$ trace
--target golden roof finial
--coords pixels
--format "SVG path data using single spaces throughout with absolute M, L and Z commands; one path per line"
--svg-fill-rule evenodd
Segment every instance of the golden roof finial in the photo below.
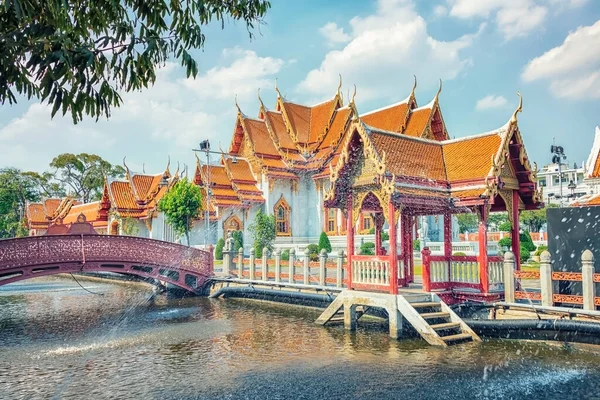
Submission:
M 414 80 L 414 82 L 412 90 L 413 95 L 414 95 L 417 85 L 417 78 L 415 74 L 413 74 Z
M 439 96 L 442 90 L 442 81 L 440 78 L 439 82 L 440 82 L 439 88 L 435 96 L 434 102 L 435 100 L 436 104 L 439 100 Z
M 519 104 L 517 108 L 514 112 L 510 120 L 511 123 L 516 123 L 517 121 L 517 114 L 520 112 L 522 112 L 522 97 L 519 91 L 517 91 L 517 95 L 519 96 Z
M 265 108 L 266 109 L 260 96 L 260 88 L 258 88 L 257 93 L 257 95 L 261 108 Z
M 170 170 L 169 172 L 170 164 L 170 155 L 168 155 L 168 162 L 164 172 L 165 174 L 170 175 Z
M 145 174 L 145 163 L 144 161 L 142 168 L 143 173 Z
M 179 160 L 177 163 L 177 169 L 174 175 L 174 176 L 178 176 L 180 167 Z
M 277 80 L 279 78 L 275 78 L 275 89 L 278 96 L 278 98 L 283 98 L 283 97 L 280 92 L 278 87 Z
M 340 73 L 339 76 L 339 84 L 337 90 L 337 94 L 340 95 L 341 95 L 342 81 L 342 77 Z
M 354 83 L 354 91 L 351 99 L 351 103 L 354 104 L 355 102 L 355 98 L 357 91 L 356 85 Z
M 123 159 L 123 165 L 126 171 L 126 172 L 125 176 L 127 180 L 130 180 L 130 172 L 129 168 L 126 163 L 126 155 Z
M 196 163 L 197 167 L 200 167 L 200 160 L 197 153 L 195 151 L 194 154 L 196 159 Z
M 242 111 L 241 110 L 237 101 L 237 94 L 236 94 L 234 99 L 235 105 L 238 111 L 238 113 L 243 115 Z

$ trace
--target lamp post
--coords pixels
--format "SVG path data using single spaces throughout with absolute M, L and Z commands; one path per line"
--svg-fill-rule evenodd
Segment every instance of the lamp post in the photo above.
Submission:
M 210 212 L 209 210 L 210 198 L 212 194 L 210 175 L 210 154 L 224 155 L 232 157 L 232 163 L 236 165 L 238 157 L 236 155 L 227 153 L 212 151 L 210 149 L 210 143 L 208 139 L 199 143 L 199 149 L 192 149 L 192 151 L 197 152 L 201 152 L 205 153 L 206 157 L 206 183 L 205 181 L 206 188 L 206 208 L 204 212 L 204 223 L 205 227 L 204 242 L 205 249 L 209 244 L 210 218 Z
M 570 182 L 568 186 L 567 186 L 568 188 L 571 192 L 571 197 L 575 197 L 575 196 L 574 192 L 577 186 L 573 181 L 574 180 L 570 180 Z
M 564 153 L 564 148 L 561 146 L 551 145 L 551 155 L 553 153 L 552 162 L 558 164 L 559 182 L 559 191 L 560 201 L 562 204 L 562 194 L 563 196 L 562 187 L 562 160 L 566 160 L 566 156 Z

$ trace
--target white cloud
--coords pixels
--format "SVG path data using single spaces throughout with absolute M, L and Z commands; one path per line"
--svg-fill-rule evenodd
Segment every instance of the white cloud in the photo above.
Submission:
M 155 85 L 142 91 L 122 94 L 123 103 L 121 107 L 114 109 L 110 120 L 100 119 L 97 123 L 89 117 L 79 124 L 73 126 L 70 116 L 50 118 L 51 108 L 37 103 L 31 104 L 22 115 L 0 126 L 0 148 L 12 150 L 4 153 L 0 164 L 41 171 L 48 169 L 48 164 L 54 156 L 66 152 L 89 152 L 98 154 L 113 163 L 120 163 L 125 155 L 130 165 L 146 165 L 146 171 L 153 172 L 162 170 L 169 154 L 175 166 L 177 160 L 187 163 L 191 169 L 194 165 L 194 157 L 191 151 L 201 139 L 210 139 L 216 149 L 220 141 L 225 149 L 228 145 L 235 118 L 234 96 L 238 94 L 238 101 L 242 107 L 255 101 L 256 91 L 260 86 L 273 86 L 273 75 L 280 70 L 285 61 L 268 57 L 260 57 L 254 52 L 235 48 L 222 51 L 222 60 L 216 60 L 224 66 L 214 67 L 199 75 L 196 80 L 182 78 L 183 72 L 178 64 L 168 63 L 158 71 Z
M 434 16 L 439 18 L 440 17 L 446 16 L 448 13 L 448 8 L 443 5 L 436 5 L 433 10 L 433 12 Z
M 587 0 L 470 0 L 447 0 L 450 7 L 450 15 L 455 17 L 464 19 L 475 18 L 483 18 L 487 19 L 495 16 L 494 20 L 499 30 L 507 41 L 518 37 L 526 36 L 538 29 L 542 29 L 549 12 L 560 13 L 568 9 L 580 7 L 587 3 Z
M 343 27 L 338 27 L 336 23 L 330 22 L 325 25 L 319 29 L 320 34 L 327 39 L 329 45 L 332 46 L 342 43 L 348 43 L 351 39 L 350 35 L 344 32 Z
M 507 101 L 506 97 L 493 95 L 489 95 L 479 100 L 476 103 L 476 110 L 484 110 L 496 108 L 501 108 L 507 105 Z
M 437 85 L 438 78 L 453 79 L 471 63 L 470 59 L 461 56 L 461 51 L 471 46 L 476 34 L 463 36 L 453 41 L 439 41 L 428 34 L 426 21 L 415 12 L 412 2 L 406 1 L 380 0 L 375 14 L 364 17 L 356 16 L 349 21 L 351 41 L 341 50 L 334 50 L 327 53 L 319 68 L 311 70 L 298 87 L 300 91 L 318 95 L 331 94 L 331 90 L 337 85 L 338 75 L 341 73 L 345 82 L 355 84 L 359 87 L 358 97 L 363 100 L 379 96 L 382 91 L 407 82 L 415 72 L 418 76 L 420 85 L 427 87 Z
M 523 71 L 521 76 L 524 81 L 529 82 L 546 79 L 550 81 L 550 89 L 557 97 L 578 98 L 600 98 L 600 45 L 600 20 L 590 26 L 580 27 L 569 34 L 561 45 L 553 48 L 528 62 Z

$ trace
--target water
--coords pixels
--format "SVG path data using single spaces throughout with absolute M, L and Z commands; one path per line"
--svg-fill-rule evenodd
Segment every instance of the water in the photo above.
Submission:
M 84 286 L 104 296 L 92 295 L 82 290 L 71 279 L 48 278 L 0 287 L 0 398 L 7 399 L 211 399 L 320 399 L 372 398 L 455 399 L 505 399 L 600 398 L 600 370 L 595 349 L 576 349 L 555 344 L 493 340 L 480 345 L 466 344 L 443 349 L 431 347 L 420 340 L 395 341 L 388 337 L 384 326 L 374 323 L 365 324 L 355 333 L 346 332 L 342 327 L 325 328 L 312 324 L 320 312 L 312 309 L 241 300 L 171 299 L 161 296 L 152 298 L 149 287 L 83 281 Z

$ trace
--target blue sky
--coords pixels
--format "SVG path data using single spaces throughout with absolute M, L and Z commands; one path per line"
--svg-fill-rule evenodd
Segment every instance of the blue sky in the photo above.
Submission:
M 510 117 L 518 102 L 517 89 L 523 94 L 523 113 L 519 115 L 520 126 L 530 158 L 541 166 L 549 161 L 549 147 L 554 139 L 564 147 L 571 163 L 586 160 L 593 141 L 594 128 L 600 121 L 600 0 L 445 0 L 423 1 L 397 0 L 361 1 L 273 0 L 268 16 L 251 42 L 242 23 L 208 27 L 206 47 L 194 53 L 200 67 L 197 80 L 185 80 L 184 71 L 178 64 L 168 63 L 159 73 L 156 85 L 147 91 L 123 94 L 124 106 L 114 111 L 111 119 L 95 122 L 90 118 L 74 127 L 70 118 L 56 117 L 52 120 L 47 106 L 22 100 L 17 106 L 0 106 L 0 147 L 3 151 L 0 166 L 13 166 L 26 170 L 44 171 L 53 157 L 62 152 L 88 152 L 98 154 L 114 163 L 121 163 L 124 156 L 132 169 L 160 173 L 170 155 L 173 165 L 179 162 L 193 169 L 194 157 L 191 148 L 205 138 L 227 150 L 235 122 L 235 95 L 244 113 L 255 116 L 258 108 L 257 89 L 268 108 L 275 103 L 274 83 L 276 78 L 281 92 L 290 100 L 311 104 L 333 96 L 338 85 L 338 74 L 342 74 L 344 96 L 357 84 L 356 102 L 359 112 L 365 112 L 403 99 L 409 94 L 415 73 L 418 79 L 417 100 L 421 106 L 432 100 L 438 86 L 438 78 L 444 80 L 440 100 L 444 118 L 450 135 L 457 137 L 489 131 L 502 126 Z

